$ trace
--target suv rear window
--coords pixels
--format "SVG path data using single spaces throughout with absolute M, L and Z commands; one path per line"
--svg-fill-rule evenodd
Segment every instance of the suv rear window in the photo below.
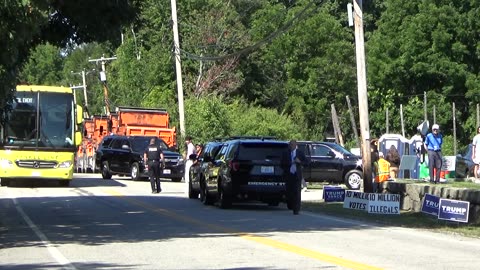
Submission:
M 337 144 L 330 144 L 331 147 L 335 150 L 345 155 L 345 154 L 348 155 L 352 155 L 352 153 L 343 147 Z
M 144 152 L 147 147 L 149 144 L 151 138 L 149 137 L 142 137 L 140 138 L 138 137 L 132 140 L 132 150 L 138 152 Z M 162 141 L 158 139 L 156 139 L 156 144 L 159 145 L 162 150 L 167 150 L 168 148 L 166 144 Z
M 283 154 L 288 148 L 288 144 L 272 143 L 258 142 L 260 143 L 241 143 L 239 150 L 238 159 L 245 160 L 263 160 L 267 159 L 276 160 L 281 160 Z
M 108 147 L 113 139 L 114 138 L 105 138 L 102 143 L 101 146 L 101 147 L 105 148 Z

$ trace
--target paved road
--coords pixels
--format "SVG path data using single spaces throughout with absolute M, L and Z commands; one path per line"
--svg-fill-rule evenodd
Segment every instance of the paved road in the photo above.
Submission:
M 199 201 L 188 199 L 183 193 L 183 183 L 162 182 L 162 194 L 150 194 L 149 182 L 134 182 L 126 178 L 103 180 L 97 175 L 77 175 L 70 188 L 57 187 L 53 184 L 36 184 L 32 187 L 21 183 L 14 187 L 0 187 L 0 268 L 9 269 L 223 269 L 460 269 L 478 269 L 480 262 L 480 240 L 394 227 L 384 227 L 304 212 L 296 217 L 282 205 L 274 207 L 258 204 L 237 205 L 228 210 L 202 205 Z M 303 199 L 318 199 L 319 192 L 306 192 Z

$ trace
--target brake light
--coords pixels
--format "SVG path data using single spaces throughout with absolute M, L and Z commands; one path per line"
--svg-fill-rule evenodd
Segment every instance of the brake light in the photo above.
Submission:
M 234 171 L 238 171 L 240 166 L 239 162 L 237 161 L 230 161 L 229 164 L 230 169 L 232 169 Z

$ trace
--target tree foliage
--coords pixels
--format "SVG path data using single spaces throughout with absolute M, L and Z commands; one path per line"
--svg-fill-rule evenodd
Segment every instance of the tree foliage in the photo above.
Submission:
M 0 107 L 4 107 L 7 102 L 12 98 L 13 90 L 18 82 L 18 72 L 29 55 L 37 45 L 49 42 L 54 46 L 58 45 L 66 50 L 71 49 L 77 44 L 94 41 L 115 41 L 119 44 L 122 25 L 130 22 L 135 18 L 136 10 L 135 2 L 131 4 L 129 0 L 92 1 L 94 0 L 78 1 L 21 0 L 23 1 L 6 1 L 0 5 L 0 45 L 1 49 L 0 58 Z
M 187 133 L 202 141 L 230 135 L 273 135 L 278 137 L 320 140 L 333 134 L 331 106 L 335 106 L 345 141 L 354 141 L 346 97 L 351 101 L 353 114 L 358 123 L 355 45 L 353 29 L 348 26 L 345 7 L 349 0 L 312 1 L 308 0 L 227 0 L 177 0 Z M 0 53 L 0 79 L 5 97 L 14 84 L 16 71 L 32 52 L 22 71 L 22 77 L 38 78 L 38 82 L 67 84 L 80 78 L 70 73 L 92 68 L 87 57 L 98 58 L 103 54 L 117 55 L 117 59 L 106 65 L 112 105 L 156 107 L 168 109 L 174 126 L 178 126 L 178 102 L 170 6 L 161 1 L 106 1 L 95 4 L 96 10 L 71 1 L 36 1 L 30 0 L 1 6 L 0 43 L 5 50 Z M 417 127 L 424 119 L 425 99 L 428 120 L 439 123 L 447 138 L 452 132 L 455 115 L 458 141 L 467 145 L 476 127 L 476 106 L 480 101 L 480 30 L 478 18 L 480 1 L 373 0 L 364 2 L 365 41 L 370 129 L 371 137 L 380 137 L 387 129 L 386 111 L 390 133 L 405 133 L 406 137 L 414 136 Z M 100 113 L 103 105 L 103 93 L 97 79 L 91 75 L 88 85 L 93 87 L 89 94 L 93 111 Z M 99 40 L 100 44 L 90 45 L 92 40 Z
M 64 61 L 62 57 L 60 48 L 47 43 L 47 44 L 37 46 L 32 51 L 28 60 L 22 69 L 22 71 L 19 75 L 19 81 L 31 84 L 57 85 L 60 86 L 63 78 L 63 69 Z

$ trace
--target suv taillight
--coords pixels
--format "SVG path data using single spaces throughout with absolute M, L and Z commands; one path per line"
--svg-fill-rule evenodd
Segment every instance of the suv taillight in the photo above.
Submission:
M 234 171 L 238 171 L 240 166 L 239 162 L 237 161 L 229 161 L 229 165 L 230 169 L 232 169 Z

